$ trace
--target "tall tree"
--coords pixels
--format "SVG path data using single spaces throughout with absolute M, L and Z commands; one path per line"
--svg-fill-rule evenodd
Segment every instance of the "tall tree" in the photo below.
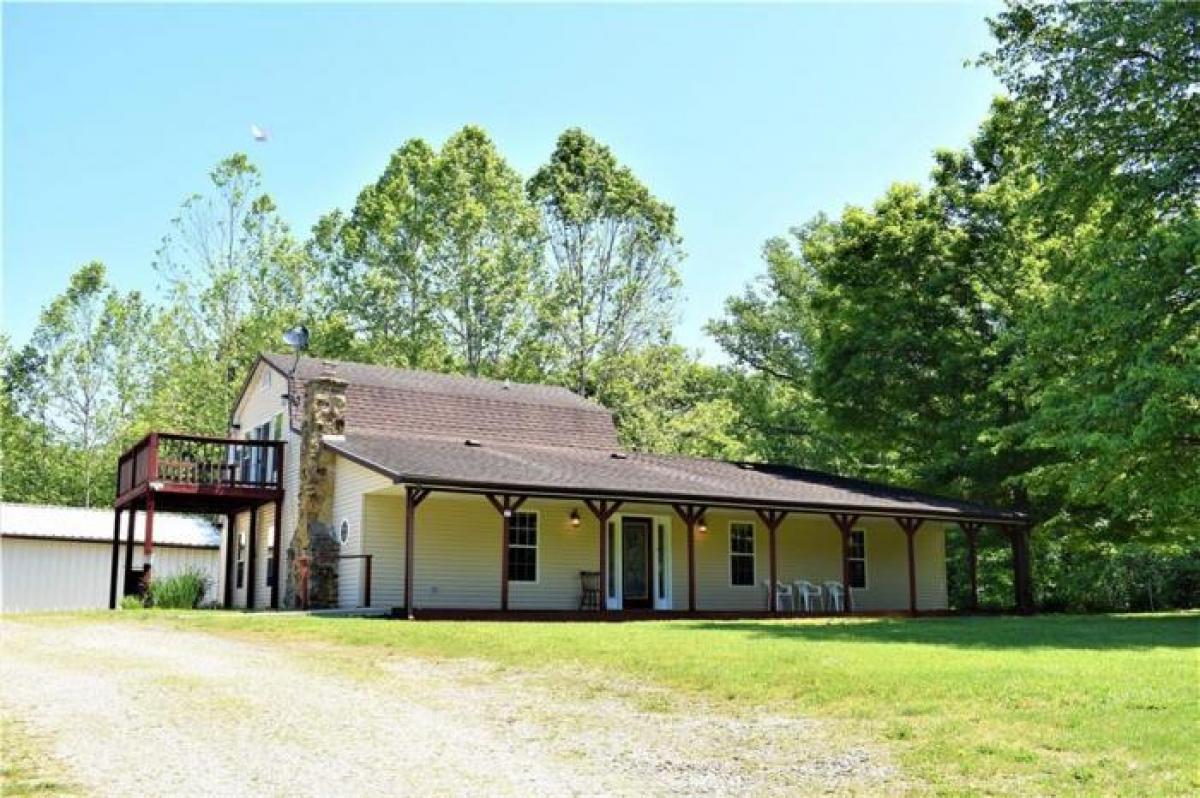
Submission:
M 1022 109 L 1020 134 L 1037 162 L 1044 189 L 1026 211 L 1039 217 L 1059 245 L 1048 249 L 1046 300 L 1026 319 L 1027 355 L 1008 372 L 1034 410 L 1029 422 L 1011 427 L 1012 437 L 1046 461 L 1023 481 L 1034 492 L 1066 496 L 1064 511 L 1054 520 L 1109 536 L 1193 534 L 1200 505 L 1200 281 L 1200 153 L 1196 132 L 1200 127 L 1200 7 L 1193 3 L 1040 5 L 1020 1 L 991 21 L 998 45 L 983 58 L 1007 85 Z
M 450 138 L 438 155 L 434 169 L 434 195 L 430 212 L 435 235 L 429 253 L 438 296 L 438 310 L 444 331 L 457 360 L 468 374 L 502 374 L 507 363 L 523 345 L 533 316 L 532 305 L 541 283 L 541 237 L 538 216 L 524 194 L 521 179 L 506 163 L 482 129 L 470 125 Z
M 158 425 L 186 427 L 215 434 L 223 433 L 242 378 L 258 352 L 278 348 L 280 331 L 307 317 L 310 298 L 308 262 L 268 195 L 262 191 L 260 173 L 244 154 L 236 154 L 220 162 L 210 174 L 210 192 L 189 196 L 160 247 L 155 267 L 168 286 L 167 304 L 154 329 L 160 347 L 152 420 Z
M 67 290 L 44 309 L 25 352 L 18 360 L 10 360 L 6 382 L 21 393 L 27 418 L 35 423 L 26 430 L 38 433 L 38 416 L 52 450 L 73 452 L 73 464 L 78 470 L 78 484 L 69 497 L 72 502 L 89 506 L 99 499 L 111 497 L 112 484 L 98 481 L 99 474 L 108 472 L 106 460 L 146 395 L 146 334 L 151 314 L 137 293 L 121 294 L 107 283 L 104 265 L 94 261 L 80 268 L 72 277 Z
M 570 382 L 576 391 L 585 394 L 596 391 L 597 364 L 606 358 L 622 355 L 643 346 L 669 340 L 673 304 L 680 281 L 676 267 L 681 256 L 674 209 L 654 197 L 627 167 L 620 166 L 609 149 L 578 128 L 563 132 L 550 159 L 528 182 L 529 195 L 541 210 L 553 263 L 552 309 L 559 315 L 553 333 L 563 352 Z

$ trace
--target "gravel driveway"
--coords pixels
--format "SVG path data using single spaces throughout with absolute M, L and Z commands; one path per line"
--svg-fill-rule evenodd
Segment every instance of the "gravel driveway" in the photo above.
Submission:
M 98 621 L 76 623 L 1 621 L 0 713 L 21 719 L 52 742 L 53 752 L 74 780 L 97 795 L 143 795 L 598 794 L 876 792 L 902 789 L 883 749 L 853 744 L 829 726 L 807 719 L 758 714 L 737 718 L 671 692 L 621 681 L 597 671 L 526 671 L 482 662 L 376 655 L 352 649 L 241 639 L 139 624 Z

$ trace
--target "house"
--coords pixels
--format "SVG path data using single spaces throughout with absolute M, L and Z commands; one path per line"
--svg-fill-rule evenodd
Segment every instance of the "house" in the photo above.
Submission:
M 161 510 L 214 513 L 227 518 L 219 593 L 228 608 L 375 608 L 425 616 L 467 612 L 568 611 L 662 613 L 762 613 L 790 609 L 769 585 L 832 582 L 851 586 L 841 607 L 830 601 L 837 588 L 824 591 L 822 609 L 859 612 L 933 612 L 947 609 L 946 536 L 964 533 L 973 581 L 976 537 L 987 529 L 1012 541 L 1016 606 L 1032 606 L 1026 515 L 795 467 L 636 453 L 621 448 L 609 410 L 562 388 L 265 353 L 252 368 L 231 414 L 228 440 L 153 433 L 121 457 L 113 534 L 112 601 L 116 600 L 120 515 Z M 144 572 L 149 579 L 154 541 L 147 533 Z
M 109 589 L 107 570 L 111 555 L 110 534 L 111 513 L 104 509 L 5 503 L 0 503 L 0 612 L 100 609 L 108 605 Z M 212 587 L 204 600 L 216 601 L 220 530 L 202 518 L 161 513 L 155 520 L 160 572 L 165 576 L 184 569 L 199 569 L 210 575 Z M 134 542 L 144 541 L 143 524 L 135 526 Z M 133 551 L 135 567 L 141 565 L 141 549 Z

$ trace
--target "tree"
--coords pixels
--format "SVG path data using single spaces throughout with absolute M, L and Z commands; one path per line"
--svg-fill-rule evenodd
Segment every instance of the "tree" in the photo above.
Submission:
M 1200 500 L 1200 286 L 1200 215 L 1200 151 L 1195 142 L 1200 120 L 1200 9 L 1187 3 L 1036 5 L 1016 2 L 991 22 L 998 46 L 981 60 L 993 68 L 1019 101 L 1022 138 L 1039 168 L 1043 189 L 1024 211 L 1038 218 L 1058 245 L 1048 247 L 1046 296 L 1023 323 L 1028 352 L 1006 374 L 1028 396 L 1032 417 L 1009 428 L 1009 438 L 1039 453 L 1043 462 L 1021 482 L 1036 494 L 1064 496 L 1063 510 L 1051 519 L 1060 528 L 1081 527 L 1108 537 L 1193 535 Z
M 311 300 L 308 261 L 280 217 L 272 199 L 261 190 L 260 173 L 244 154 L 236 154 L 220 162 L 210 174 L 211 192 L 189 196 L 160 247 L 155 267 L 167 283 L 168 303 L 155 323 L 154 336 L 159 346 L 153 403 L 148 419 L 157 426 L 189 428 L 204 433 L 223 434 L 242 378 L 259 352 L 279 347 L 279 332 L 308 317 Z
M 618 357 L 645 345 L 665 342 L 670 338 L 671 308 L 680 282 L 676 267 L 681 256 L 674 209 L 656 199 L 628 168 L 619 165 L 610 150 L 579 129 L 569 129 L 561 135 L 550 159 L 528 182 L 529 196 L 541 211 L 553 264 L 552 309 L 557 318 L 552 333 L 563 354 L 570 384 L 581 394 L 596 393 L 597 364 L 605 358 Z
M 7 401 L 24 411 L 25 423 L 10 428 L 11 433 L 41 436 L 44 456 L 58 455 L 58 486 L 47 491 L 85 506 L 112 493 L 111 482 L 98 482 L 98 474 L 108 472 L 105 463 L 121 440 L 130 419 L 144 402 L 147 377 L 146 335 L 151 313 L 137 293 L 122 294 L 107 284 L 104 265 L 94 261 L 81 267 L 72 277 L 67 290 L 44 309 L 28 345 L 19 358 L 9 358 L 6 370 Z M 75 476 L 63 472 L 64 453 L 74 471 Z M 64 488 L 63 478 L 79 480 L 70 488 Z
M 503 160 L 486 134 L 478 127 L 468 126 L 447 140 L 434 165 L 434 189 L 429 213 L 435 237 L 429 250 L 439 317 L 455 357 L 468 374 L 499 374 L 523 344 L 533 314 L 531 305 L 541 284 L 541 239 L 538 215 L 525 196 L 520 178 Z

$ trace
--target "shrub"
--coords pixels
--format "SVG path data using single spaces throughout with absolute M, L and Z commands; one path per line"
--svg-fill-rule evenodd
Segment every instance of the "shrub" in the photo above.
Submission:
M 134 595 L 125 595 L 119 603 L 119 608 L 123 610 L 135 610 L 144 608 L 143 602 L 140 596 Z
M 187 568 L 170 576 L 150 581 L 149 604 L 157 608 L 174 609 L 192 609 L 198 607 L 210 585 L 210 578 L 205 571 L 195 568 Z

